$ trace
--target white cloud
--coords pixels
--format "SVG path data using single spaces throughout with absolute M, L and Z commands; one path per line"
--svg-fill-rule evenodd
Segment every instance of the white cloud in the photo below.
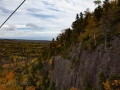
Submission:
M 25 26 L 34 30 L 39 30 L 39 26 L 35 24 L 31 23 L 29 23 Z
M 2 28 L 5 30 L 15 30 L 17 27 L 14 25 L 6 25 Z
M 85 8 L 90 8 L 91 12 L 95 7 L 93 0 L 26 0 L 25 2 L 17 11 L 5 24 L 3 27 L 6 27 L 6 25 L 10 25 L 8 24 L 15 26 L 17 30 L 10 32 L 10 31 L 5 33 L 2 35 L 0 35 L 0 37 L 5 37 L 9 35 L 10 37 L 10 35 L 14 37 L 22 37 L 22 35 L 26 35 L 27 36 L 32 37 L 32 35 L 41 36 L 53 35 L 53 37 L 58 36 L 56 35 L 62 31 L 60 30 L 66 29 L 64 28 L 69 28 L 74 20 L 75 20 L 76 14 L 82 12 L 87 9 Z M 21 0 L 1 0 L 0 5 L 0 7 L 4 7 L 6 11 L 7 10 L 10 11 L 10 12 L 15 10 L 20 4 L 23 1 Z M 2 11 L 4 9 L 0 8 L 0 16 L 1 14 L 0 20 L 0 24 L 2 24 L 5 20 L 11 13 L 6 13 Z M 40 31 L 30 30 L 27 29 L 30 28 L 30 27 L 26 27 L 27 23 L 28 25 L 29 23 L 32 29 L 40 28 Z M 2 33 L 4 32 L 3 29 L 0 29 L 0 33 Z M 11 27 L 11 28 L 15 29 L 12 27 Z M 48 34 L 43 34 L 46 33 Z M 42 31 L 41 29 L 42 27 Z

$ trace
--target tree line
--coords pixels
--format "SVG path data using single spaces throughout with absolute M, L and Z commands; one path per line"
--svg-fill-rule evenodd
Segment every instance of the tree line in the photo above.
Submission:
M 112 37 L 120 35 L 120 0 L 111 1 L 107 0 L 103 1 L 103 3 L 101 6 L 101 2 L 100 0 L 96 0 L 93 2 L 97 5 L 93 12 L 90 12 L 89 9 L 85 9 L 87 10 L 83 12 L 81 12 L 77 14 L 76 15 L 75 21 L 73 22 L 71 26 L 73 28 L 68 28 L 61 31 L 63 32 L 59 34 L 56 38 L 57 39 L 53 39 L 45 48 L 47 48 L 48 52 L 46 52 L 46 54 L 48 57 L 49 59 L 51 56 L 58 55 L 67 55 L 68 51 L 70 51 L 74 44 L 79 43 L 81 43 L 81 47 L 80 50 L 94 50 L 98 45 L 103 44 L 103 45 L 105 49 L 109 48 L 110 44 L 109 42 Z

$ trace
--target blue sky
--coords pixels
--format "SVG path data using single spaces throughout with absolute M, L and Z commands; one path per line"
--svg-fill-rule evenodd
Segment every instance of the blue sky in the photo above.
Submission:
M 26 0 L 25 2 L 10 19 L 6 22 L 2 28 L 0 28 L 0 38 L 17 39 L 23 39 L 42 40 L 51 40 L 52 38 L 56 38 L 56 37 L 60 32 L 61 34 L 61 30 L 71 27 L 72 22 L 74 21 L 77 13 L 83 12 L 88 8 L 92 11 L 94 10 L 95 6 L 93 2 L 93 0 Z M 11 13 L 24 1 L 22 0 L 0 0 L 0 25 L 4 22 Z

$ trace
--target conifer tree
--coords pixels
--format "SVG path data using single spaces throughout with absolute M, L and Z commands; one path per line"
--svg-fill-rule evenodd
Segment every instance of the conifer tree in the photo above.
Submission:
M 96 0 L 94 1 L 95 5 L 99 5 L 101 2 L 101 0 Z
M 81 11 L 80 15 L 80 19 L 82 22 L 83 18 L 83 13 Z
M 76 18 L 76 20 L 79 20 L 79 15 L 77 13 Z
M 97 21 L 99 22 L 102 16 L 103 11 L 101 6 L 99 4 L 97 8 L 96 7 L 94 11 L 94 15 Z

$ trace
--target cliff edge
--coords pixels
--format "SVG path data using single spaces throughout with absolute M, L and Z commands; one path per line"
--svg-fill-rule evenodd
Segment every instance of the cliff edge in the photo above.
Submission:
M 69 59 L 65 59 L 60 56 L 56 56 L 52 59 L 54 59 L 54 66 L 50 82 L 50 86 L 54 82 L 57 90 L 68 90 L 73 87 L 77 90 L 103 90 L 107 88 L 112 88 L 115 90 L 120 89 L 120 38 L 118 37 L 111 39 L 110 44 L 111 46 L 107 49 L 105 50 L 103 45 L 99 45 L 94 51 L 87 51 L 89 50 L 80 51 L 80 44 L 77 44 L 73 47 L 72 52 L 69 53 L 70 58 Z M 116 85 L 113 84 L 115 80 L 117 81 Z M 106 84 L 108 81 L 108 87 L 107 84 Z

